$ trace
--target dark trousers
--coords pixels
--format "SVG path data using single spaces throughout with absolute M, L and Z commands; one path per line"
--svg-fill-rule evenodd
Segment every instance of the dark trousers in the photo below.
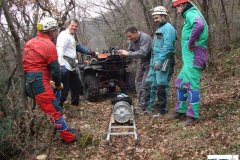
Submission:
M 149 63 L 145 63 L 147 64 L 139 64 L 139 66 L 136 73 L 135 82 L 135 87 L 138 99 L 139 107 L 140 107 L 144 110 L 146 110 L 146 109 L 148 105 L 149 100 L 145 98 L 148 97 L 149 97 L 150 92 L 146 90 L 145 89 L 145 81 L 147 77 L 149 70 Z
M 64 88 L 62 91 L 62 93 L 60 101 L 60 106 L 64 106 L 63 105 L 67 98 L 68 94 L 69 90 L 70 91 L 71 97 L 71 105 L 79 105 L 79 96 L 81 92 L 81 83 L 77 73 L 75 72 L 77 71 L 70 71 L 65 68 L 62 68 L 61 66 L 61 78 Z

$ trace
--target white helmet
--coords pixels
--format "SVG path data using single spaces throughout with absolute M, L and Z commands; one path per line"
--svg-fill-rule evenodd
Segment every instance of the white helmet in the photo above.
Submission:
M 154 8 L 153 11 L 152 16 L 157 15 L 166 15 L 167 17 L 168 13 L 168 12 L 166 8 L 162 6 L 158 6 Z
M 45 18 L 38 23 L 37 26 L 37 30 L 40 31 L 44 31 L 42 32 L 53 30 L 58 29 L 58 25 L 57 21 L 53 18 L 52 17 L 49 17 Z

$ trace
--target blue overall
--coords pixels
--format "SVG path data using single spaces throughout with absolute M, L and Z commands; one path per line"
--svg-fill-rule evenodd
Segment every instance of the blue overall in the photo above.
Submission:
M 150 111 L 152 111 L 154 107 L 155 96 L 157 93 L 158 103 L 158 112 L 161 114 L 165 114 L 167 111 L 167 100 L 169 88 L 169 82 L 174 69 L 175 59 L 174 61 L 175 48 L 174 44 L 176 39 L 176 31 L 174 27 L 169 23 L 167 22 L 163 22 L 165 23 L 160 24 L 158 29 L 155 32 L 155 34 L 153 40 L 153 47 L 151 59 L 150 64 L 150 70 L 148 74 L 148 76 L 146 80 L 146 86 L 147 90 L 150 90 L 150 93 L 148 109 Z M 158 65 L 160 66 L 159 71 L 155 69 L 154 65 Z

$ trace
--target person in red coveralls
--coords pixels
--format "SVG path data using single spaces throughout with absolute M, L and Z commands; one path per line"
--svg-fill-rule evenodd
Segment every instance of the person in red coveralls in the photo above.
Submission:
M 63 142 L 68 143 L 72 142 L 76 140 L 76 131 L 69 127 L 62 113 L 62 109 L 58 104 L 52 88 L 50 84 L 50 80 L 54 81 L 56 88 L 62 90 L 63 86 L 61 82 L 60 71 L 56 47 L 53 42 L 56 37 L 58 33 L 58 23 L 54 18 L 48 17 L 38 22 L 37 28 L 38 32 L 36 37 L 30 40 L 26 43 L 24 47 L 23 64 L 25 75 L 26 88 L 26 92 L 27 96 L 34 98 L 36 102 L 41 109 L 44 113 L 50 116 L 52 122 L 54 122 L 55 129 L 59 132 L 63 140 Z

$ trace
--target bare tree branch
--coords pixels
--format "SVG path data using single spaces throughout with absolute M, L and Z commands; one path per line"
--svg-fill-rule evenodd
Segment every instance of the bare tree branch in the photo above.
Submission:
M 52 12 L 50 8 L 46 6 L 44 6 L 42 5 L 40 0 L 36 0 L 36 2 L 43 11 L 47 11 L 50 15 L 51 16 L 52 16 Z M 46 4 L 46 3 L 45 2 L 45 4 Z
M 60 22 L 60 27 L 62 27 L 67 19 L 67 16 L 72 9 L 74 9 L 74 7 L 76 3 L 74 3 L 74 0 L 70 0 L 69 5 L 68 3 L 68 7 L 67 5 L 65 10 L 64 8 L 65 11 L 62 15 L 60 19 L 61 23 Z

